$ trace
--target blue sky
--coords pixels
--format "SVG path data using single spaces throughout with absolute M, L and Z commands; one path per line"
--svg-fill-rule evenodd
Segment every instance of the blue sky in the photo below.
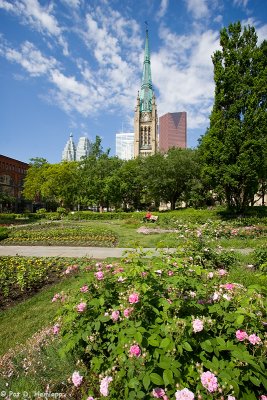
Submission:
M 0 154 L 28 162 L 31 157 L 45 157 L 50 163 L 60 162 L 63 149 L 71 131 L 77 144 L 79 137 L 86 135 L 92 142 L 97 134 L 101 136 L 104 149 L 111 148 L 111 155 L 115 154 L 115 132 L 133 132 L 133 117 L 137 93 L 141 82 L 145 35 L 144 21 L 148 21 L 151 58 L 152 80 L 156 96 L 159 116 L 167 112 L 188 111 L 188 147 L 197 147 L 197 139 L 206 131 L 214 96 L 213 70 L 211 56 L 219 46 L 219 32 L 222 27 L 239 20 L 245 25 L 249 24 L 255 27 L 260 41 L 267 38 L 267 0 L 69 0 L 0 0 Z

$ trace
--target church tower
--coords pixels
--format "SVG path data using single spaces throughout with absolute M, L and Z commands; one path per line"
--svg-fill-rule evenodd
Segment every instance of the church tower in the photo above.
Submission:
M 153 91 L 151 74 L 150 57 L 148 34 L 148 29 L 146 29 L 145 52 L 143 66 L 143 74 L 140 94 L 138 93 L 134 117 L 134 157 L 152 155 L 156 153 L 158 149 L 158 123 L 157 110 L 155 98 Z

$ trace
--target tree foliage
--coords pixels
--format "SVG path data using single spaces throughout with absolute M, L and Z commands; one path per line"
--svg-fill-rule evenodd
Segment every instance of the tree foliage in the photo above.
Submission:
M 215 94 L 215 101 L 210 120 L 210 127 L 201 142 L 200 148 L 204 165 L 203 174 L 214 189 L 219 192 L 223 191 L 229 207 L 234 207 L 238 210 L 243 210 L 253 198 L 258 189 L 260 177 L 263 179 L 266 153 L 266 130 L 267 126 L 266 107 L 267 81 L 267 42 L 265 41 L 257 47 L 257 36 L 254 28 L 249 26 L 242 29 L 240 21 L 221 30 L 220 41 L 222 50 L 215 52 L 212 58 L 214 66 Z

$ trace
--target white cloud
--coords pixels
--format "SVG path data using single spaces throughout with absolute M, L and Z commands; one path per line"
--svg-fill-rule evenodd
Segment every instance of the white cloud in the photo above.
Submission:
M 157 20 L 158 19 L 161 19 L 165 14 L 167 10 L 168 6 L 169 0 L 161 0 L 161 2 L 159 10 L 156 15 Z
M 9 61 L 18 63 L 28 72 L 31 77 L 40 76 L 48 73 L 52 68 L 56 66 L 57 62 L 54 58 L 50 57 L 48 58 L 44 57 L 38 49 L 30 42 L 26 41 L 21 46 L 21 50 L 19 51 L 9 47 L 3 44 L 0 49 L 0 54 L 6 57 Z
M 4 8 L 8 11 L 12 12 L 18 16 L 21 17 L 24 24 L 28 24 L 38 31 L 44 34 L 57 38 L 58 42 L 62 47 L 64 55 L 68 55 L 68 47 L 67 43 L 64 38 L 62 29 L 59 25 L 57 20 L 53 14 L 53 7 L 51 2 L 48 7 L 43 7 L 39 4 L 38 0 L 16 0 L 12 3 L 9 3 L 4 0 L 1 0 L 0 7 Z
M 235 0 L 233 1 L 234 5 L 243 7 L 245 8 L 247 6 L 248 2 L 248 0 Z
M 207 2 L 207 0 L 185 0 L 186 2 L 188 11 L 192 13 L 192 14 L 195 19 L 199 19 L 204 18 L 209 16 L 209 8 Z
M 75 8 L 79 8 L 80 4 L 81 6 L 81 1 L 79 0 L 62 0 L 60 1 L 68 6 Z
M 7 11 L 13 11 L 14 7 L 13 4 L 10 3 L 4 0 L 0 0 L 0 8 L 5 9 Z
M 162 27 L 160 33 L 161 37 L 164 41 L 164 45 L 157 53 L 153 53 L 151 58 L 152 72 L 152 80 L 160 95 L 157 100 L 159 115 L 169 112 L 184 111 L 188 111 L 188 128 L 194 128 L 203 127 L 208 124 L 208 116 L 214 101 L 213 67 L 211 57 L 215 50 L 219 48 L 218 33 L 210 30 L 201 34 L 196 33 L 186 36 L 185 35 L 179 36 L 174 34 L 164 27 Z

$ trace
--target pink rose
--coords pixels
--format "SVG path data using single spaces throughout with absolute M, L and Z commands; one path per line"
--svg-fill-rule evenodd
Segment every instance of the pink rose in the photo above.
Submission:
M 260 400 L 267 400 L 267 395 L 261 395 Z
M 79 373 L 80 372 L 75 371 L 72 375 L 72 381 L 75 387 L 77 387 L 81 385 L 83 378 Z
M 233 290 L 235 286 L 234 284 L 228 283 L 229 284 L 225 284 L 224 287 L 225 289 L 229 290 Z
M 53 334 L 56 335 L 59 333 L 60 329 L 60 325 L 59 324 L 55 324 L 53 327 Z
M 217 378 L 214 374 L 209 371 L 202 373 L 201 378 L 201 382 L 204 387 L 211 393 L 217 390 L 218 387 Z
M 193 327 L 193 331 L 196 332 L 194 333 L 202 331 L 204 327 L 203 322 L 203 321 L 199 319 L 195 319 L 195 321 L 194 319 L 192 323 Z
M 224 276 L 228 274 L 228 272 L 224 269 L 219 269 L 218 274 L 220 276 Z
M 108 388 L 110 382 L 114 380 L 112 379 L 114 378 L 107 376 L 101 380 L 100 385 L 100 393 L 105 397 L 107 397 L 109 393 Z
M 132 293 L 129 297 L 129 303 L 134 304 L 134 303 L 138 303 L 139 301 L 139 294 L 137 293 Z
M 178 400 L 194 400 L 194 393 L 192 393 L 189 389 L 185 388 L 184 389 L 176 391 L 175 395 L 175 399 Z
M 120 313 L 117 309 L 116 311 L 113 311 L 111 315 L 111 320 L 112 318 L 113 322 L 116 322 L 119 318 Z
M 162 388 L 158 388 L 158 387 L 154 389 L 153 388 L 152 394 L 154 398 L 163 398 L 164 395 L 165 397 L 165 392 Z
M 141 350 L 139 346 L 137 345 L 132 345 L 130 348 L 129 353 L 130 351 L 130 355 L 131 357 L 134 356 L 139 357 L 141 354 Z
M 123 311 L 124 317 L 128 318 L 132 312 L 133 310 L 133 308 L 127 308 Z
M 168 271 L 168 276 L 173 276 L 174 274 L 175 273 L 171 270 Z
M 228 395 L 227 400 L 236 400 L 236 398 L 234 396 Z
M 85 285 L 84 286 L 80 288 L 80 291 L 83 293 L 88 292 L 88 287 L 89 286 Z
M 56 293 L 53 298 L 52 301 L 52 302 L 56 302 L 57 300 L 61 298 L 61 294 L 57 293 Z
M 101 271 L 99 271 L 94 274 L 97 279 L 99 280 L 103 280 L 104 278 L 104 273 Z
M 256 345 L 254 344 L 259 344 L 261 341 L 260 337 L 254 334 L 253 334 L 249 336 L 248 339 L 251 344 Z
M 76 308 L 78 312 L 82 312 L 86 309 L 86 305 L 87 306 L 85 302 L 83 302 L 79 304 L 76 306 Z
M 240 341 L 243 341 L 248 338 L 248 336 L 246 332 L 242 330 L 237 330 L 235 336 L 236 334 L 236 338 Z

